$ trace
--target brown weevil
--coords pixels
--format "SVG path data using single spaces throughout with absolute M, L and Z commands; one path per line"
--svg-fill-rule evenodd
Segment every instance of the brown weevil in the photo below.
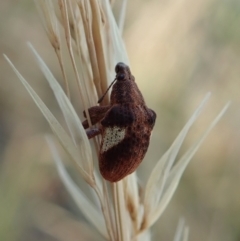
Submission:
M 109 87 L 114 83 L 110 97 L 110 104 L 106 106 L 95 106 L 88 109 L 92 125 L 98 124 L 97 128 L 88 129 L 87 134 L 89 139 L 97 135 L 101 134 L 102 138 L 100 146 L 99 159 L 99 167 L 101 175 L 107 180 L 111 182 L 116 182 L 135 171 L 136 169 L 142 161 L 147 151 L 149 144 L 151 133 L 155 123 L 156 117 L 156 113 L 147 107 L 143 97 L 128 66 L 123 63 L 119 63 L 115 66 L 116 77 L 112 84 Z M 82 123 L 85 129 L 89 128 L 88 120 L 86 120 Z M 103 96 L 99 99 L 98 103 L 100 103 L 108 90 L 107 90 Z M 85 111 L 84 113 L 85 119 L 86 117 Z

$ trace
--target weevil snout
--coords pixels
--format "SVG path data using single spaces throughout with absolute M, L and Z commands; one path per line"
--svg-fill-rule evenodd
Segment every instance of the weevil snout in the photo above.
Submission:
M 116 79 L 120 81 L 130 79 L 131 73 L 129 67 L 125 64 L 121 62 L 117 64 L 115 68 L 116 75 Z
M 124 72 L 123 71 L 130 68 L 125 64 L 123 62 L 119 62 L 119 64 L 118 62 L 115 68 L 116 75 L 117 74 L 120 72 Z

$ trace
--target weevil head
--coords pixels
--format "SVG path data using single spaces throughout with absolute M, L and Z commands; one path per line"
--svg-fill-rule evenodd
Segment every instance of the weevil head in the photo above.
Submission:
M 113 86 L 110 99 L 111 100 L 111 104 L 122 104 L 126 103 L 138 105 L 138 104 L 142 105 L 145 104 L 143 97 L 141 93 L 136 84 L 134 76 L 132 75 L 129 67 L 125 64 L 121 62 L 116 65 L 115 69 L 116 75 L 116 80 L 117 80 Z
M 121 62 L 120 62 L 116 65 L 115 69 L 117 82 L 118 81 L 123 81 L 130 80 L 134 80 L 134 78 L 131 74 L 131 72 L 128 66 L 125 64 Z
M 115 66 L 116 77 L 110 85 L 106 91 L 103 95 L 98 101 L 98 103 L 101 103 L 103 99 L 112 85 L 113 85 L 113 90 L 116 83 L 114 85 L 114 83 L 117 79 L 117 83 L 123 87 L 127 89 L 131 88 L 131 83 L 133 83 L 135 81 L 134 76 L 131 75 L 131 72 L 128 66 L 125 64 L 121 62 L 120 62 Z M 115 88 L 119 89 L 119 87 L 117 87 Z M 115 100 L 114 102 L 116 102 Z

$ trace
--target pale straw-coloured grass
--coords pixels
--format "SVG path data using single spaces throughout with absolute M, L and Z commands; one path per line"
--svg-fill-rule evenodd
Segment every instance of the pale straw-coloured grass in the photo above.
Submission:
M 197 150 L 211 130 L 216 124 L 227 109 L 228 104 L 224 107 L 198 140 L 190 146 L 184 155 L 177 161 L 177 156 L 187 133 L 202 111 L 210 96 L 208 93 L 169 149 L 157 162 L 151 173 L 141 193 L 136 172 L 116 183 L 108 183 L 99 175 L 98 168 L 95 164 L 94 153 L 98 153 L 99 149 L 100 137 L 95 138 L 91 146 L 77 114 L 70 100 L 70 88 L 71 82 L 67 76 L 66 65 L 66 60 L 62 49 L 67 48 L 79 94 L 79 98 L 84 110 L 95 105 L 114 78 L 114 68 L 117 62 L 129 63 L 121 35 L 124 23 L 126 2 L 124 0 L 119 14 L 120 18 L 116 21 L 113 15 L 110 2 L 93 0 L 86 1 L 76 0 L 69 1 L 63 0 L 56 1 L 42 0 L 35 3 L 38 8 L 48 37 L 56 53 L 62 73 L 64 91 L 40 56 L 31 44 L 28 44 L 52 90 L 64 116 L 67 127 L 66 131 L 40 98 L 6 56 L 5 57 L 30 95 L 45 117 L 53 132 L 86 183 L 89 189 L 95 191 L 91 198 L 79 188 L 68 173 L 64 166 L 54 140 L 50 135 L 46 138 L 52 153 L 60 177 L 69 193 L 87 220 L 99 233 L 105 240 L 117 241 L 144 240 L 151 240 L 150 228 L 159 218 L 165 210 L 175 191 L 186 167 Z M 181 219 L 173 241 L 188 240 L 188 229 Z M 100 104 L 105 105 L 110 101 L 108 97 Z M 86 111 L 87 117 L 90 124 L 89 115 Z

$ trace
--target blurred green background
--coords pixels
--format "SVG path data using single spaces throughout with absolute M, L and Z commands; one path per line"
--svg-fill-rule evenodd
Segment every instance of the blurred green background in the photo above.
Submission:
M 172 240 L 180 217 L 184 217 L 190 228 L 189 240 L 200 241 L 240 241 L 240 193 L 239 188 L 240 176 L 239 149 L 240 131 L 240 81 L 240 0 L 153 0 L 147 1 L 139 0 L 129 1 L 126 16 L 125 30 L 123 35 L 130 60 L 132 71 L 149 107 L 155 110 L 158 116 L 151 143 L 147 156 L 138 171 L 143 184 L 146 181 L 154 164 L 163 154 L 171 144 L 207 92 L 212 91 L 212 96 L 205 110 L 190 132 L 182 149 L 182 153 L 201 135 L 226 102 L 232 101 L 230 108 L 201 147 L 188 167 L 172 200 L 161 218 L 152 228 L 152 240 Z M 0 55 L 0 197 L 0 240 L 11 241 L 93 240 L 84 231 L 86 227 L 77 209 L 59 179 L 44 139 L 44 134 L 50 132 L 48 124 L 2 56 Z M 57 59 L 50 45 L 33 2 L 29 0 L 1 0 L 0 5 L 0 54 L 5 52 L 57 117 L 62 118 L 51 92 L 26 44 L 28 40 L 33 44 L 58 79 L 62 79 Z

